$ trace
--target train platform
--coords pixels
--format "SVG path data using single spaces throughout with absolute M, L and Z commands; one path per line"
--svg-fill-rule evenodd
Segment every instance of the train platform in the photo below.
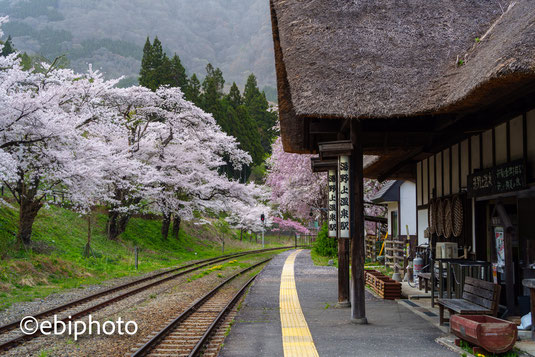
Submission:
M 366 308 L 369 325 L 356 325 L 350 322 L 350 312 L 348 308 L 335 308 L 337 301 L 337 268 L 315 266 L 310 257 L 310 250 L 292 250 L 280 254 L 273 259 L 259 275 L 242 304 L 220 354 L 225 357 L 300 356 L 459 356 L 434 341 L 445 334 L 429 322 L 411 311 L 408 307 L 393 301 L 379 299 L 366 292 Z

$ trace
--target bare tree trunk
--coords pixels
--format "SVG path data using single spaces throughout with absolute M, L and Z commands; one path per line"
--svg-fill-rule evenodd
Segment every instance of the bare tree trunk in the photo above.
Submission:
M 128 214 L 116 212 L 111 208 L 108 214 L 107 231 L 108 238 L 111 240 L 116 240 L 120 234 L 124 233 L 128 222 L 132 215 L 128 213 Z M 116 190 L 114 198 L 121 202 L 119 207 L 126 207 L 137 204 L 141 201 L 141 198 L 132 198 L 126 199 L 126 193 L 121 190 Z
M 128 214 L 121 214 L 117 212 L 111 211 L 108 214 L 107 230 L 108 238 L 111 240 L 116 240 L 120 234 L 124 233 L 128 222 L 131 216 Z
M 35 200 L 34 197 L 28 197 L 23 193 L 21 196 L 19 212 L 19 229 L 17 238 L 19 242 L 27 246 L 31 243 L 32 228 L 36 217 L 39 210 L 42 206 L 41 202 Z
M 120 233 L 118 227 L 119 213 L 111 211 L 108 213 L 107 230 L 107 234 L 109 239 L 112 240 L 116 240 Z
M 174 214 L 173 220 L 173 224 L 172 233 L 174 239 L 178 240 L 179 238 L 179 234 L 181 221 L 181 217 L 177 214 Z
M 241 228 L 240 231 L 240 241 L 243 241 L 243 228 Z
M 162 227 L 161 230 L 162 237 L 164 240 L 167 239 L 171 222 L 171 214 L 169 213 L 163 213 Z

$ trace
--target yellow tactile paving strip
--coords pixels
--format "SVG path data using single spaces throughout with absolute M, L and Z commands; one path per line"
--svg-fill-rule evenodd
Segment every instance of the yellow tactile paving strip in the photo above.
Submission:
M 294 273 L 294 265 L 296 257 L 302 250 L 299 250 L 289 255 L 284 264 L 281 276 L 280 293 L 280 312 L 282 331 L 283 348 L 285 357 L 304 356 L 319 356 L 301 308 L 296 288 Z

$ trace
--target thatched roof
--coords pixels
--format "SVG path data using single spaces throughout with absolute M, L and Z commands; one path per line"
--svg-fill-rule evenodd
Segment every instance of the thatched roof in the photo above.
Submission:
M 493 103 L 518 88 L 535 84 L 535 0 L 498 1 L 482 0 L 443 0 L 439 1 L 419 0 L 270 0 L 271 4 L 279 97 L 281 131 L 285 150 L 295 152 L 307 152 L 304 135 L 305 121 L 311 118 L 398 118 L 474 111 L 479 107 Z

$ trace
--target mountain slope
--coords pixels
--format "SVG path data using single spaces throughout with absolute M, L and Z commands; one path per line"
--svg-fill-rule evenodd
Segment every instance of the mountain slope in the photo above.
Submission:
M 5 26 L 6 35 L 11 34 L 16 47 L 21 50 L 42 54 L 48 59 L 66 53 L 73 68 L 79 71 L 85 70 L 88 62 L 102 69 L 108 77 L 128 76 L 131 83 L 138 75 L 143 45 L 147 36 L 158 36 L 169 54 L 178 53 L 190 75 L 194 72 L 204 76 L 204 67 L 209 62 L 221 68 L 227 82 L 235 81 L 242 86 L 250 72 L 255 73 L 261 86 L 275 86 L 274 63 L 268 0 L 159 0 L 155 1 L 139 0 L 0 0 L 0 15 L 10 15 L 10 23 Z

